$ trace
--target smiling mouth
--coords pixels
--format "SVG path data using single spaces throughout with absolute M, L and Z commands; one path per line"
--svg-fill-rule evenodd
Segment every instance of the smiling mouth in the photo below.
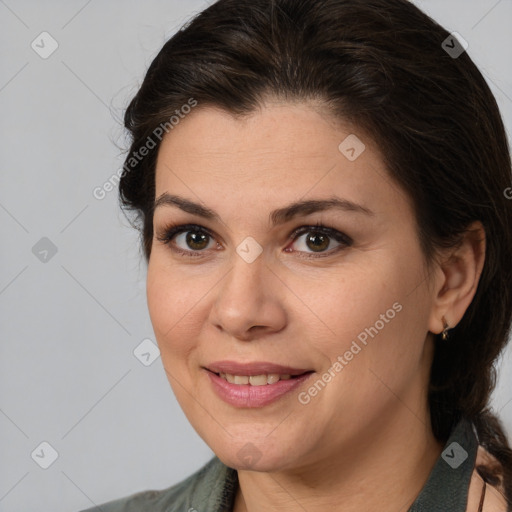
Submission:
M 231 384 L 240 385 L 262 386 L 275 384 L 281 380 L 292 380 L 304 375 L 311 373 L 314 371 L 309 371 L 296 375 L 272 373 L 255 375 L 237 375 L 220 372 L 215 372 L 208 370 Z

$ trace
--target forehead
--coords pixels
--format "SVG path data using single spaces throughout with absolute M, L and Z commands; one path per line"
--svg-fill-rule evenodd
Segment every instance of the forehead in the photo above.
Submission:
M 353 133 L 354 128 L 335 120 L 313 104 L 297 103 L 267 102 L 264 106 L 248 115 L 238 118 L 219 108 L 199 105 L 170 130 L 160 145 L 157 164 L 157 185 L 171 178 L 165 167 L 177 169 L 185 168 L 192 173 L 207 172 L 211 178 L 213 173 L 219 178 L 249 177 L 297 179 L 301 177 L 299 171 L 306 170 L 308 174 L 325 172 L 342 157 L 338 146 L 345 138 Z M 375 164 L 381 163 L 373 142 L 359 131 L 360 138 L 364 140 L 366 157 L 371 153 Z

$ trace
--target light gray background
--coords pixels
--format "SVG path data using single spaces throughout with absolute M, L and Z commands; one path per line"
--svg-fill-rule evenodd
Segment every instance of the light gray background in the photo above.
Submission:
M 192 15 L 211 3 L 199 0 L 104 1 L 94 0 L 56 1 L 0 0 L 0 121 L 1 131 L 0 222 L 2 231 L 0 259 L 1 356 L 0 367 L 0 512 L 75 511 L 144 489 L 167 487 L 195 471 L 213 455 L 189 424 L 171 392 L 159 358 L 147 368 L 132 353 L 145 338 L 154 340 L 145 298 L 145 265 L 138 250 L 138 238 L 117 208 L 117 191 L 98 201 L 91 193 L 121 167 L 126 142 L 120 122 L 125 106 L 140 84 L 146 69 L 166 39 Z M 501 108 L 509 132 L 512 125 L 512 34 L 512 0 L 426 0 L 416 3 L 451 31 L 458 31 L 469 42 L 469 52 L 486 76 Z M 512 437 L 512 358 L 510 349 L 504 354 L 494 404 Z M 49 32 L 60 46 L 48 59 L 42 59 L 30 46 L 43 30 Z M 58 452 L 58 459 L 47 469 L 42 469 L 30 455 L 45 440 Z M 31 249 L 43 237 L 49 238 L 59 251 L 45 263 L 36 258 Z M 50 451 L 39 448 L 33 457 L 40 463 L 49 460 Z

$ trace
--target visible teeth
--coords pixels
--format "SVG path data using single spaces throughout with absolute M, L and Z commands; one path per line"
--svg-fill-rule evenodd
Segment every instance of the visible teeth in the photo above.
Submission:
M 279 381 L 280 379 L 280 378 L 279 374 L 268 374 L 267 377 L 267 384 L 272 384 Z
M 264 375 L 253 376 L 249 376 L 249 383 L 253 386 L 258 386 L 267 385 L 267 375 L 262 374 Z
M 220 377 L 226 380 L 230 383 L 240 385 L 249 384 L 255 386 L 260 386 L 269 384 L 273 384 L 281 380 L 287 380 L 291 378 L 291 374 L 285 374 L 281 375 L 277 374 L 264 374 L 253 376 L 241 376 L 230 374 L 220 373 Z

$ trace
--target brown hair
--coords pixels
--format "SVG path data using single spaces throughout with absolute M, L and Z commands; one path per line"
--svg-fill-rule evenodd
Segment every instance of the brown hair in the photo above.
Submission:
M 481 444 L 500 461 L 508 502 L 512 504 L 512 453 L 499 420 L 486 408 L 495 383 L 494 361 L 507 343 L 512 316 L 512 203 L 503 193 L 511 184 L 511 164 L 505 130 L 496 102 L 483 77 L 466 52 L 455 58 L 441 45 L 451 34 L 406 0 L 219 0 L 192 19 L 165 44 L 150 66 L 141 87 L 125 113 L 125 125 L 133 140 L 126 162 L 165 122 L 193 97 L 200 105 L 214 105 L 240 117 L 255 111 L 267 95 L 290 101 L 322 100 L 334 116 L 352 122 L 374 138 L 385 158 L 390 174 L 413 199 L 422 247 L 429 265 L 434 260 L 437 248 L 454 246 L 473 220 L 481 220 L 486 232 L 486 258 L 476 294 L 464 316 L 445 343 L 437 335 L 429 389 L 429 404 L 434 435 L 444 443 L 455 424 L 464 416 L 474 423 Z M 135 211 L 147 261 L 150 257 L 153 234 L 153 205 L 155 198 L 155 166 L 159 142 L 145 158 L 126 166 L 119 185 L 122 208 Z M 490 483 L 496 477 L 479 470 Z

